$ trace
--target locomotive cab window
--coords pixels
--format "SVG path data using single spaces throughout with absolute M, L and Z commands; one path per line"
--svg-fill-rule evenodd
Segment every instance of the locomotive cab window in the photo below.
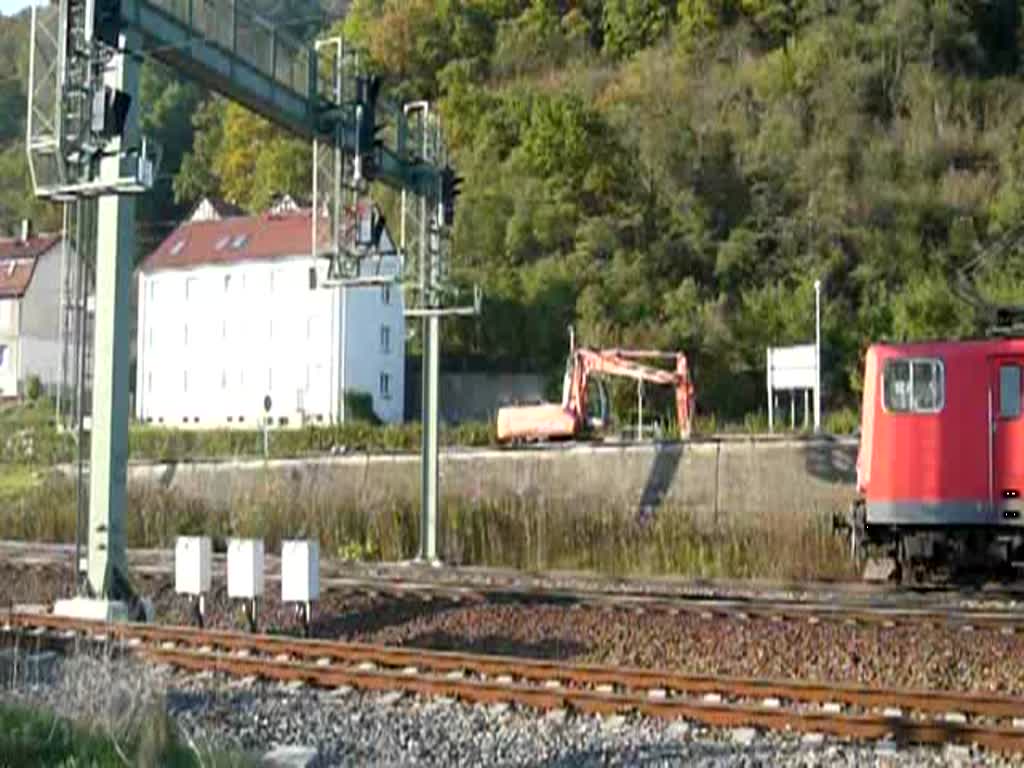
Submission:
M 1018 418 L 1021 414 L 1021 367 L 1017 365 L 1006 364 L 1000 366 L 999 385 L 999 413 L 1001 418 L 1008 419 Z
M 883 405 L 886 411 L 898 413 L 935 413 L 942 410 L 945 398 L 944 383 L 944 368 L 940 359 L 916 359 L 904 358 L 887 360 L 883 372 Z

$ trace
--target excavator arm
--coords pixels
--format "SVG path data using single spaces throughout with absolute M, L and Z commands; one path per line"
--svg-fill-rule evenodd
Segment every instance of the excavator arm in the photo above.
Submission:
M 568 380 L 561 405 L 549 404 L 504 407 L 498 411 L 498 441 L 520 440 L 563 439 L 575 437 L 586 425 L 588 384 L 591 376 L 616 376 L 673 387 L 675 392 L 677 422 L 681 438 L 688 437 L 691 431 L 694 399 L 694 388 L 689 376 L 687 361 L 684 354 L 644 350 L 624 350 L 620 349 L 596 350 L 577 348 L 572 352 L 567 373 Z M 646 364 L 642 361 L 656 359 L 674 361 L 674 370 L 667 370 Z
M 694 389 L 689 375 L 686 357 L 681 353 L 669 353 L 646 350 L 628 350 L 614 349 L 597 351 L 583 348 L 575 350 L 568 401 L 565 405 L 582 422 L 587 414 L 587 395 L 589 378 L 594 375 L 616 376 L 675 388 L 677 423 L 681 437 L 687 437 L 690 433 L 693 408 Z M 671 371 L 638 362 L 646 359 L 670 359 L 675 361 L 675 368 Z

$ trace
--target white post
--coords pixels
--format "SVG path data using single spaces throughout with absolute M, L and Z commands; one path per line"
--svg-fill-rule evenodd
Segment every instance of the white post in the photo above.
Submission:
M 642 440 L 643 420 L 643 381 L 638 379 L 637 384 L 638 410 L 638 426 L 637 439 L 638 441 Z
M 340 386 L 339 423 L 346 424 L 348 415 L 347 410 L 346 396 L 347 384 L 348 316 L 347 287 L 341 284 L 338 289 L 341 298 L 340 347 Z
M 814 431 L 819 433 L 821 426 L 821 335 L 820 310 L 821 280 L 816 280 L 814 284 L 815 294 L 815 367 L 814 416 Z
M 772 351 L 769 346 L 766 351 L 767 366 L 766 364 L 767 374 L 768 419 L 770 432 L 774 432 L 774 415 L 772 365 Z

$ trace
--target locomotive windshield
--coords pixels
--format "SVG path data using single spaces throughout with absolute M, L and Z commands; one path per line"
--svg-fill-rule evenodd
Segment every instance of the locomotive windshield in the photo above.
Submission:
M 944 369 L 940 359 L 913 359 L 887 359 L 883 373 L 883 405 L 886 411 L 901 413 L 934 413 L 940 411 L 944 404 Z

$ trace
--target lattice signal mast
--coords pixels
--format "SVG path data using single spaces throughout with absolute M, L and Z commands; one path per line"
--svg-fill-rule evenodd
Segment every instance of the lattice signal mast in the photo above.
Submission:
M 79 598 L 57 606 L 60 612 L 104 618 L 122 617 L 140 610 L 128 576 L 123 531 L 129 408 L 130 283 L 135 252 L 135 195 L 150 189 L 160 161 L 160 150 L 138 133 L 139 61 L 148 55 L 316 144 L 315 163 L 328 156 L 330 185 L 315 188 L 315 228 L 327 217 L 324 237 L 315 229 L 314 256 L 328 263 L 328 284 L 343 285 L 364 276 L 362 264 L 374 249 L 350 247 L 343 236 L 342 197 L 365 196 L 368 182 L 377 181 L 402 191 L 404 199 L 420 201 L 422 226 L 419 249 L 418 302 L 411 312 L 425 315 L 425 332 L 434 334 L 427 348 L 436 350 L 436 319 L 448 311 L 441 306 L 445 225 L 431 226 L 427 218 L 444 219 L 427 209 L 439 207 L 445 171 L 425 149 L 440 137 L 411 141 L 406 109 L 378 104 L 380 82 L 358 70 L 337 41 L 334 67 L 327 69 L 330 88 L 321 88 L 321 51 L 283 31 L 293 20 L 320 13 L 315 1 L 276 2 L 277 15 L 253 9 L 241 0 L 58 0 L 53 6 L 33 9 L 26 151 L 37 196 L 72 203 L 84 214 L 87 206 L 95 206 L 94 248 L 80 241 L 79 248 L 95 253 L 95 299 L 92 420 L 86 568 Z M 379 117 L 390 113 L 389 137 L 378 138 Z M 436 412 L 432 440 L 425 433 L 424 446 L 436 445 Z M 436 466 L 436 454 L 423 464 Z
M 439 400 L 440 318 L 480 314 L 482 301 L 481 289 L 474 287 L 471 301 L 464 303 L 449 275 L 449 260 L 455 205 L 460 181 L 450 164 L 439 117 L 424 100 L 399 107 L 379 97 L 380 81 L 362 68 L 358 52 L 347 49 L 341 37 L 318 42 L 319 73 L 334 90 L 335 101 L 351 110 L 346 121 L 338 126 L 336 137 L 314 139 L 314 205 L 313 228 L 314 257 L 323 264 L 320 285 L 339 288 L 344 303 L 347 288 L 397 282 L 404 288 L 407 317 L 422 320 L 422 407 L 420 561 L 439 563 L 437 545 L 439 494 Z M 389 274 L 384 267 L 381 235 L 385 221 L 369 196 L 370 182 L 376 180 L 386 164 L 385 148 L 391 141 L 400 154 L 437 171 L 426 183 L 401 185 L 400 268 Z M 351 153 L 343 151 L 345 125 L 355 125 Z

